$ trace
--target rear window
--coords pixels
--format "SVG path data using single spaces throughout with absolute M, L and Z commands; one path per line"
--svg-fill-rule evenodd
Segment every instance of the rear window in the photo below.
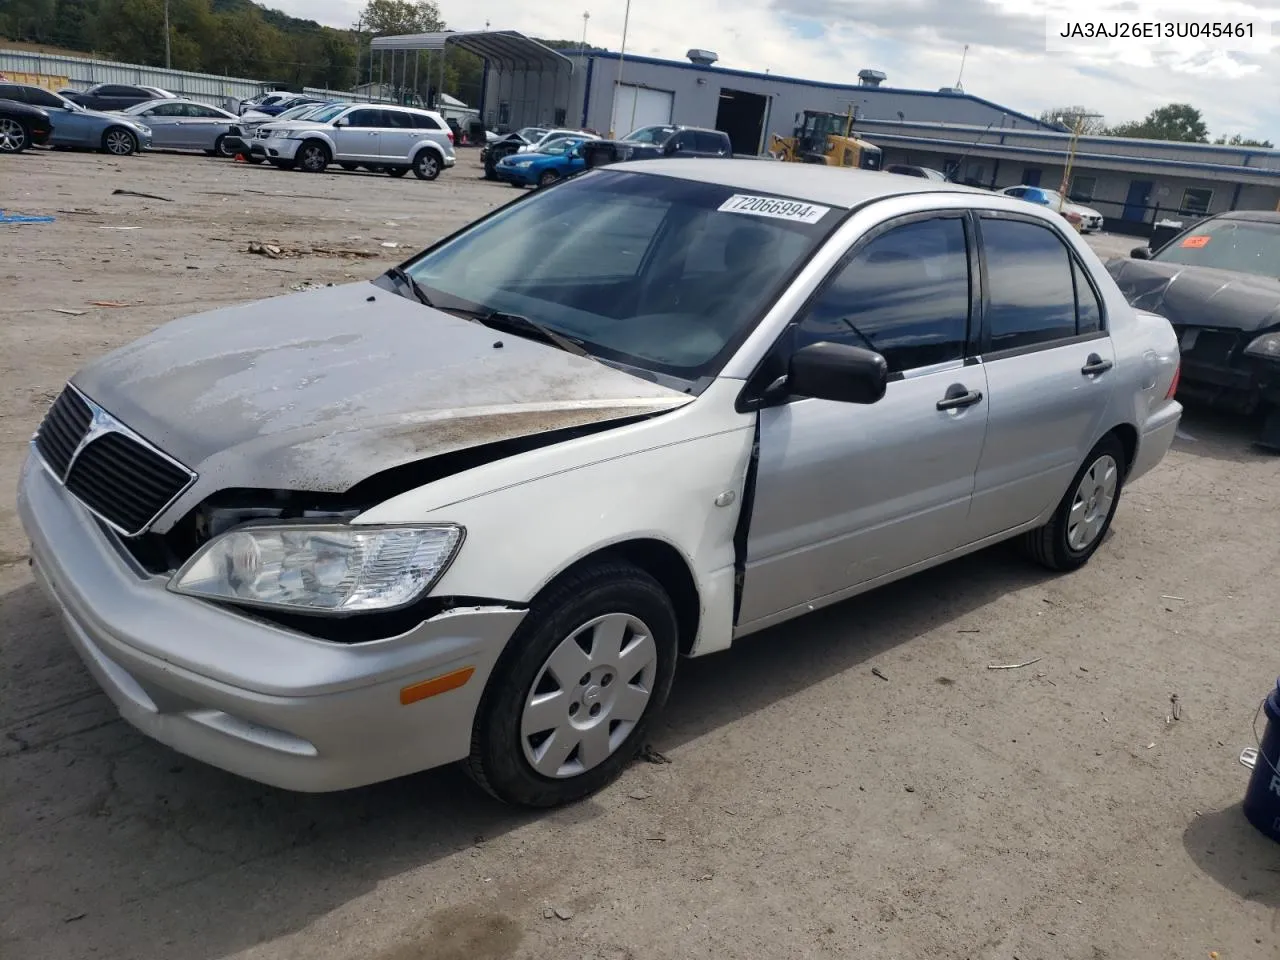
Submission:
M 693 382 L 715 373 L 771 303 L 777 292 L 840 218 L 840 210 L 782 198 L 752 196 L 721 185 L 658 176 L 602 170 L 534 194 L 455 236 L 408 268 L 440 309 L 499 311 L 523 315 L 583 343 L 594 355 L 662 376 Z

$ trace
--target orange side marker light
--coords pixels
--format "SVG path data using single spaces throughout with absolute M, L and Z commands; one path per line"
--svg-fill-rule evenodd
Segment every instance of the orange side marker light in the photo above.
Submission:
M 400 704 L 409 705 L 420 701 L 464 686 L 470 679 L 475 671 L 475 667 L 468 667 L 405 687 L 400 690 Z

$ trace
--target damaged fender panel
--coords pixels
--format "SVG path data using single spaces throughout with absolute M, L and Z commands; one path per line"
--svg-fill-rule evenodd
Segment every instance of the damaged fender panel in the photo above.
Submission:
M 1142 260 L 1115 259 L 1107 262 L 1107 269 L 1132 307 L 1162 316 L 1175 326 L 1236 329 L 1244 332 L 1261 331 L 1280 324 L 1280 280 L 1202 267 Z

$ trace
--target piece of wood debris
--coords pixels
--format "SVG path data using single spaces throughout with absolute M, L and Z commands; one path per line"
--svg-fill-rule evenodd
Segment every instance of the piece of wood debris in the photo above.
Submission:
M 1041 661 L 1044 657 L 1038 657 L 1021 663 L 1003 664 L 989 664 L 987 668 L 991 670 L 999 670 L 1020 669 L 1032 665 Z
M 888 681 L 889 678 L 882 672 L 878 669 L 880 668 L 873 667 L 871 671 L 873 675 L 883 680 Z
M 123 308 L 129 306 L 127 303 L 118 301 L 94 300 L 96 301 L 90 301 L 90 305 L 107 308 Z
M 72 316 L 83 316 L 87 311 L 64 308 L 52 308 L 54 312 L 65 315 Z

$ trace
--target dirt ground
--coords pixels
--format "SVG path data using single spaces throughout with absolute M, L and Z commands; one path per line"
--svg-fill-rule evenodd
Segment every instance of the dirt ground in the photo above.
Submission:
M 1125 493 L 1109 541 L 1083 572 L 1050 578 L 1000 547 L 750 639 L 727 653 L 681 664 L 671 704 L 652 741 L 670 764 L 637 763 L 608 791 L 575 807 L 543 815 L 502 808 L 451 768 L 339 795 L 299 796 L 256 785 L 183 758 L 133 732 L 91 682 L 31 579 L 11 493 L 0 499 L 0 951 L 3 960 L 365 960 L 927 958 L 931 960 L 1158 960 L 1280 957 L 1280 846 L 1252 830 L 1239 811 L 1249 772 L 1237 762 L 1257 706 L 1278 673 L 1275 572 L 1280 565 L 1280 460 L 1251 448 L 1247 426 L 1192 410 L 1166 463 Z M 515 193 L 477 179 L 474 159 L 432 184 L 364 175 L 305 176 L 193 157 L 110 158 L 43 152 L 6 160 L 0 170 L 0 210 L 55 215 L 55 224 L 0 227 L 0 485 L 12 492 L 28 438 L 63 381 L 87 360 L 177 316 L 231 302 L 286 293 L 293 284 L 365 278 Z M 271 259 L 246 252 L 250 241 L 366 253 Z M 112 194 L 117 188 L 156 193 L 173 202 Z M 1124 238 L 1100 238 L 1115 253 L 1134 245 Z M 1023 670 L 987 667 L 1039 658 Z M 1176 693 L 1182 719 L 1165 721 Z

